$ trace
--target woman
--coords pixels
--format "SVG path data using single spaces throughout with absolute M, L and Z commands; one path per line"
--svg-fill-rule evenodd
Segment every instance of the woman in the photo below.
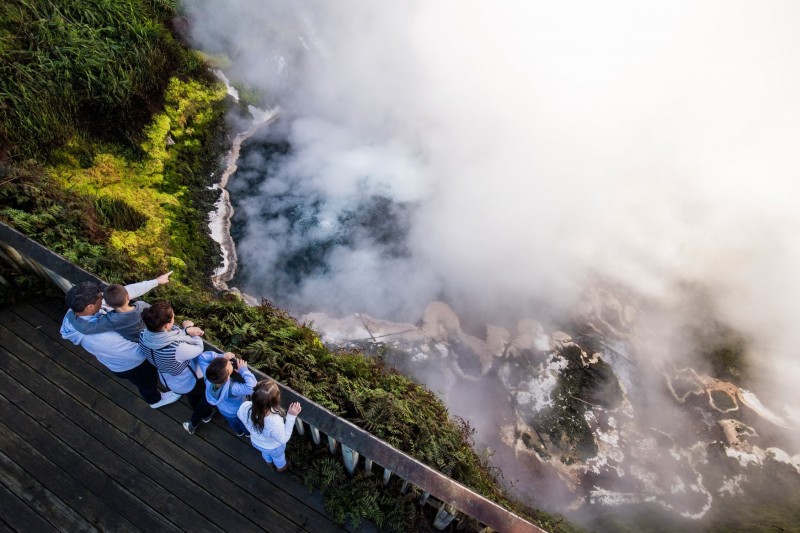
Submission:
M 190 321 L 185 321 L 180 329 L 174 323 L 174 313 L 169 303 L 159 302 L 142 311 L 141 316 L 146 328 L 140 334 L 139 342 L 147 359 L 157 368 L 162 381 L 168 388 L 177 393 L 187 395 L 193 410 L 192 418 L 182 425 L 192 435 L 196 430 L 200 421 L 209 422 L 215 412 L 205 399 L 205 385 L 203 379 L 197 377 L 193 360 L 204 351 L 202 336 L 205 332 Z

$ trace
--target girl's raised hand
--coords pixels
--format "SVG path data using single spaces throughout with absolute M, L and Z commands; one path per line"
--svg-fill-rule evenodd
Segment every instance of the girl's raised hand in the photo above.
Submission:
M 297 416 L 301 411 L 301 406 L 299 402 L 294 402 L 289 405 L 289 407 L 287 411 L 289 415 Z

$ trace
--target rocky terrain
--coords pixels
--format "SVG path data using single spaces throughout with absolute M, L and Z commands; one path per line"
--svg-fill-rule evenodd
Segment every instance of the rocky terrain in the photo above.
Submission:
M 763 482 L 763 472 L 779 470 L 789 494 L 800 489 L 800 456 L 797 428 L 764 405 L 753 392 L 701 370 L 710 366 L 698 359 L 696 368 L 669 354 L 670 343 L 642 325 L 641 310 L 635 301 L 600 288 L 589 290 L 567 331 L 547 329 L 534 319 L 520 319 L 513 330 L 488 324 L 482 339 L 463 330 L 458 315 L 444 302 L 431 302 L 419 324 L 389 322 L 358 314 L 336 319 L 320 313 L 307 314 L 302 320 L 313 323 L 326 342 L 380 355 L 440 393 L 453 412 L 465 418 L 477 429 L 476 444 L 493 448 L 495 461 L 518 494 L 583 518 L 585 523 L 609 530 L 616 527 L 596 518 L 612 510 L 625 509 L 660 517 L 660 521 L 701 525 L 725 520 L 725 511 Z M 482 407 L 491 406 L 488 420 Z M 746 498 L 758 508 L 759 499 Z

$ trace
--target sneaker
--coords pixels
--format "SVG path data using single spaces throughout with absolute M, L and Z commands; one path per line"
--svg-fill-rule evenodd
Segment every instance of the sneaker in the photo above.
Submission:
M 181 395 L 176 393 L 172 391 L 161 392 L 161 399 L 157 402 L 149 405 L 151 408 L 156 409 L 175 402 L 181 398 Z
M 279 473 L 283 472 L 287 470 L 291 467 L 291 461 L 287 459 L 286 463 L 283 467 L 279 468 L 275 468 L 275 471 Z
M 217 409 L 216 408 L 212 408 L 211 413 L 202 419 L 203 424 L 204 423 L 209 423 L 213 418 L 217 411 Z
M 192 425 L 191 421 L 187 421 L 182 424 L 183 428 L 190 434 L 194 434 L 197 428 L 197 426 Z
M 248 437 L 248 439 L 251 435 L 250 433 L 246 431 L 241 431 L 243 432 L 236 433 L 237 438 L 238 437 L 243 437 L 241 436 Z

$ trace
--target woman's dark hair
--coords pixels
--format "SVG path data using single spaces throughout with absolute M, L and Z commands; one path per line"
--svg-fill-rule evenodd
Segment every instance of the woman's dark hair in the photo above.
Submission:
M 174 313 L 169 303 L 165 302 L 157 302 L 148 308 L 142 311 L 141 316 L 144 323 L 148 330 L 152 332 L 157 332 L 162 330 L 165 324 L 169 323 L 174 318 Z
M 280 390 L 276 383 L 272 380 L 258 382 L 251 395 L 252 403 L 250 414 L 251 421 L 256 430 L 260 432 L 264 430 L 264 420 L 267 415 L 271 413 L 280 414 Z

